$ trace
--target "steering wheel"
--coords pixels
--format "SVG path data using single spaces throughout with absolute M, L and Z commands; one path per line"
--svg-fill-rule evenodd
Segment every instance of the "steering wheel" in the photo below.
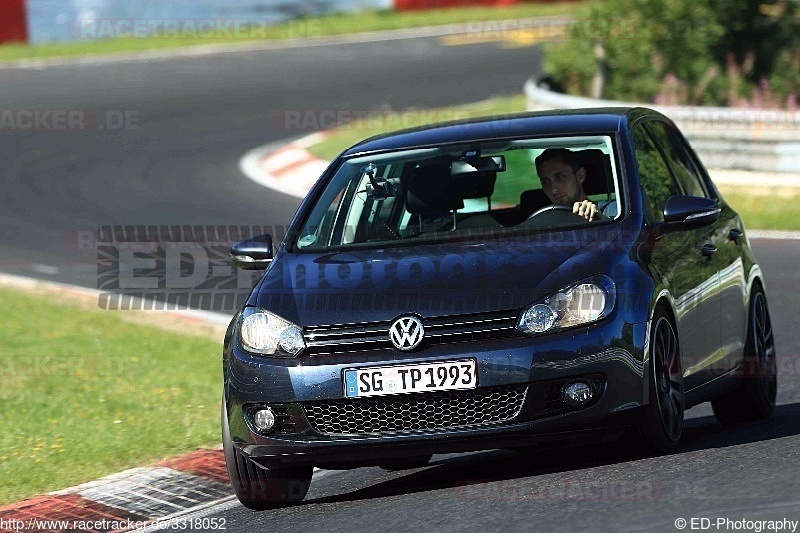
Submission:
M 528 219 L 530 219 L 544 213 L 561 210 L 566 211 L 573 212 L 572 207 L 553 204 L 553 205 L 543 207 L 539 209 L 530 215 L 529 215 Z
M 573 225 L 583 222 L 587 222 L 584 217 L 572 211 L 572 207 L 559 205 L 551 205 L 540 209 L 531 214 L 522 224 L 538 227 Z

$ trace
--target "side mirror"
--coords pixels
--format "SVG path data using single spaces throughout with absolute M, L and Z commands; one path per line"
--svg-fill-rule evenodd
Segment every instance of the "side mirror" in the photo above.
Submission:
M 272 237 L 267 234 L 263 234 L 238 242 L 231 247 L 230 255 L 232 260 L 236 267 L 245 270 L 265 270 L 273 258 L 272 247 Z
M 698 227 L 710 224 L 717 220 L 721 212 L 716 200 L 700 197 L 677 195 L 671 197 L 666 201 L 663 214 L 665 223 L 670 224 L 679 224 L 686 227 Z

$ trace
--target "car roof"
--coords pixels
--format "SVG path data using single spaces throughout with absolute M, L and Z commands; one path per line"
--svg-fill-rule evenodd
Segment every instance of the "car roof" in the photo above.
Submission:
M 346 156 L 379 151 L 408 149 L 418 147 L 496 139 L 531 136 L 592 134 L 616 132 L 626 128 L 628 121 L 640 116 L 652 116 L 663 117 L 660 113 L 646 108 L 632 107 L 604 108 L 554 110 L 487 117 L 443 123 L 378 135 L 362 141 L 348 149 L 341 155 Z

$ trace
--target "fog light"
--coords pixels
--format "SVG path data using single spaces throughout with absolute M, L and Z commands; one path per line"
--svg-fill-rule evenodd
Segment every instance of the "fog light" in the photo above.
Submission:
M 261 431 L 270 431 L 274 427 L 276 420 L 275 414 L 271 408 L 267 407 L 267 408 L 256 411 L 254 415 L 254 423 L 257 429 Z
M 586 383 L 582 381 L 576 381 L 566 385 L 563 390 L 563 398 L 564 402 L 571 406 L 580 406 L 585 404 L 592 400 L 594 394 L 592 388 Z

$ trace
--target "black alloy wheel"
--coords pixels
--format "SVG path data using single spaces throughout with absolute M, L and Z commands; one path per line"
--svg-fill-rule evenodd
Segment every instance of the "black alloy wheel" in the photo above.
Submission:
M 662 310 L 658 310 L 653 319 L 649 345 L 650 399 L 639 426 L 640 433 L 649 450 L 659 453 L 669 452 L 677 447 L 682 436 L 686 403 L 678 339 L 673 325 L 669 317 Z

